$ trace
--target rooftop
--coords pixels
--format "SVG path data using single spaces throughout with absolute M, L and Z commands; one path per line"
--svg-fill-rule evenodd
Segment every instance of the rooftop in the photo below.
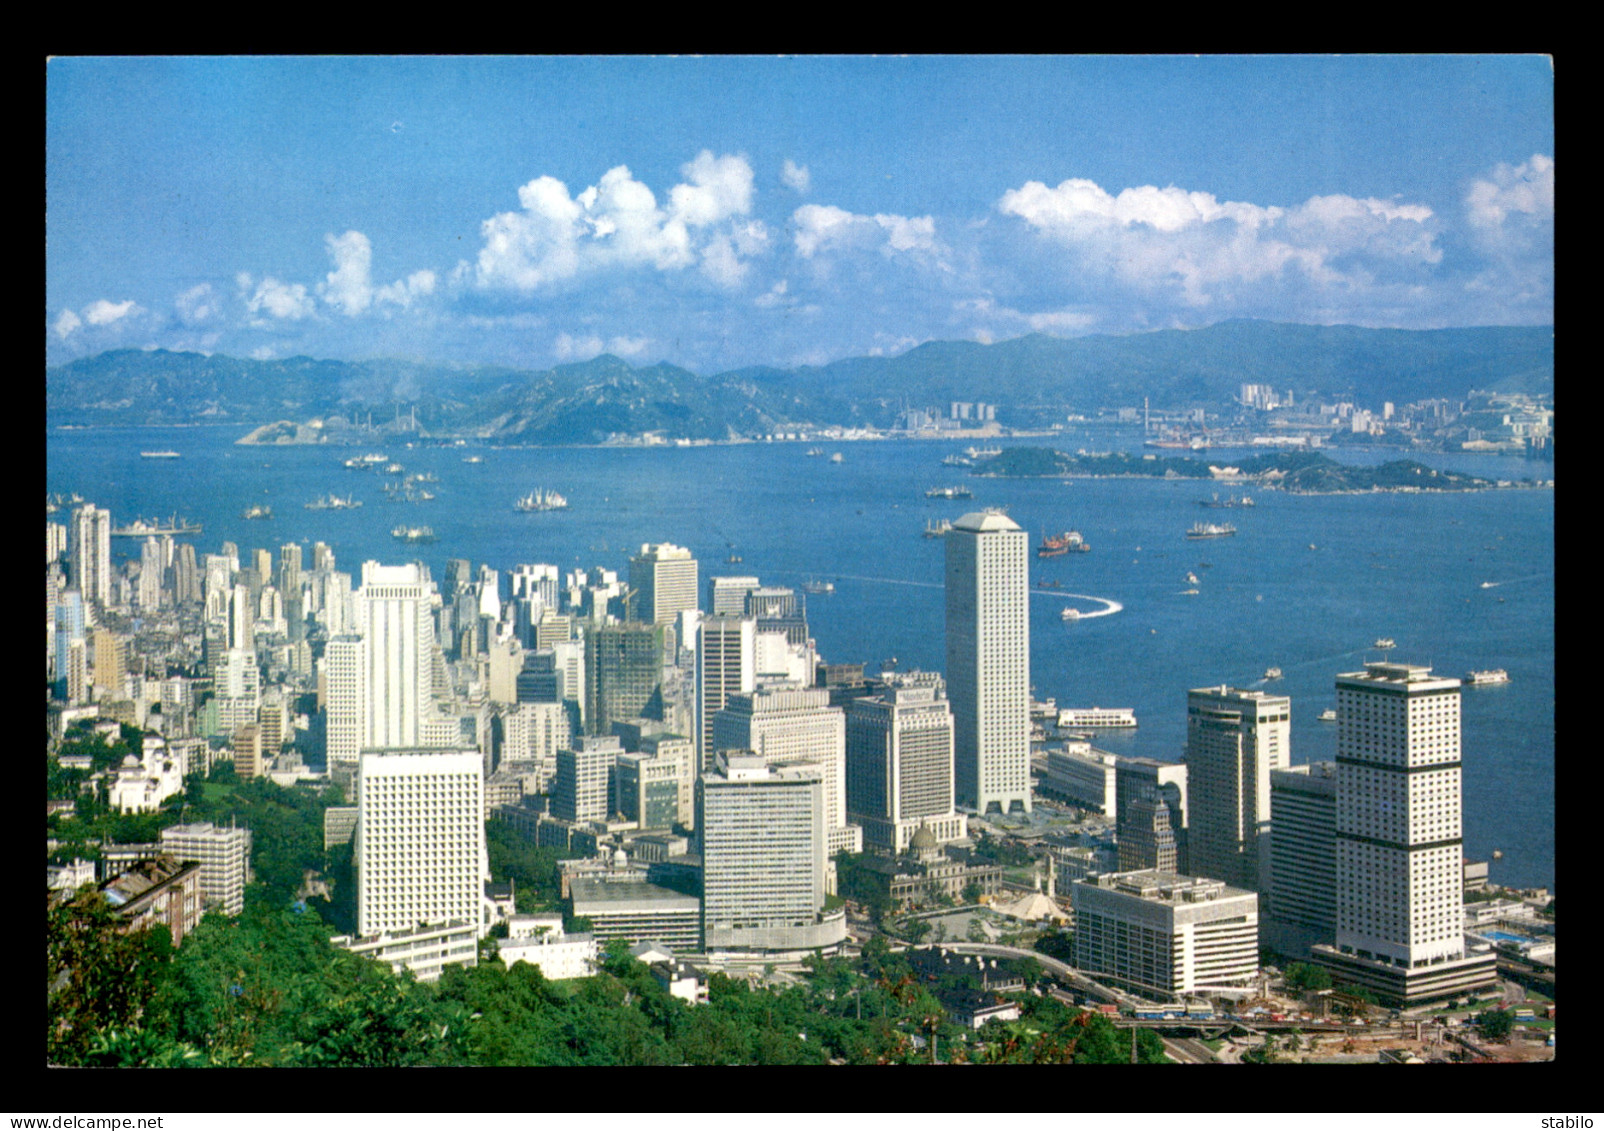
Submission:
M 981 512 L 972 512 L 961 517 L 953 525 L 954 531 L 981 532 L 1018 531 L 1022 529 L 1000 510 L 989 509 Z

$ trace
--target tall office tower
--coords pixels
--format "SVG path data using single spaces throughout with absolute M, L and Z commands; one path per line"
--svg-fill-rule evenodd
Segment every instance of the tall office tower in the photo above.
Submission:
M 257 722 L 261 735 L 261 744 L 264 767 L 269 767 L 280 754 L 285 744 L 291 737 L 288 705 L 281 689 L 276 687 L 263 695 L 257 714 Z
M 714 616 L 702 619 L 695 659 L 695 716 L 698 769 L 703 770 L 711 766 L 713 751 L 713 716 L 725 706 L 729 695 L 750 692 L 755 688 L 755 622 L 747 617 Z
M 229 606 L 228 645 L 231 649 L 253 649 L 256 611 L 250 588 L 243 584 L 236 584 L 232 589 Z
M 230 541 L 223 541 L 221 548 L 221 556 L 228 560 L 230 574 L 239 572 L 241 564 L 240 554 L 237 545 Z
M 255 575 L 257 588 L 271 584 L 273 575 L 273 562 L 271 552 L 264 548 L 256 548 L 251 551 L 251 567 Z
M 263 753 L 260 727 L 254 721 L 237 727 L 232 731 L 231 748 L 236 774 L 242 781 L 260 776 L 264 772 Z
M 94 653 L 93 658 L 93 681 L 96 687 L 106 689 L 115 698 L 120 697 L 125 680 L 128 643 L 126 639 L 103 628 L 97 628 L 93 634 Z
M 191 543 L 181 543 L 176 547 L 173 564 L 174 576 L 174 599 L 178 605 L 187 605 L 201 601 L 203 596 L 200 573 L 194 548 Z
M 877 695 L 848 699 L 845 709 L 846 765 L 846 804 L 848 817 L 862 826 L 865 845 L 890 855 L 903 853 L 920 827 L 927 827 L 939 843 L 966 836 L 966 819 L 954 810 L 953 722 L 940 677 L 934 673 L 908 672 Z
M 1461 789 L 1460 681 L 1431 675 L 1430 667 L 1377 661 L 1337 678 L 1336 945 L 1313 948 L 1314 959 L 1332 968 L 1339 980 L 1351 980 L 1376 991 L 1384 1000 L 1408 1004 L 1463 993 L 1494 984 L 1494 954 L 1467 955 L 1464 942 Z
M 1118 757 L 1116 764 L 1116 835 L 1120 871 L 1151 870 L 1186 874 L 1189 866 L 1188 837 L 1188 770 L 1185 764 L 1162 763 L 1145 757 Z
M 722 577 L 711 577 L 709 581 L 708 612 L 712 615 L 744 615 L 746 593 L 760 587 L 760 581 L 757 577 L 743 576 L 726 576 Z
M 650 622 L 594 626 L 586 632 L 585 726 L 589 734 L 611 734 L 613 722 L 643 717 L 663 718 L 662 676 L 665 663 L 672 663 L 672 656 L 665 654 L 670 631 L 666 626 Z
M 205 620 L 223 625 L 228 620 L 232 595 L 231 567 L 228 556 L 207 554 L 204 561 L 203 597 L 205 604 Z
M 326 573 L 333 572 L 336 568 L 334 552 L 326 543 L 320 541 L 313 544 L 312 555 L 313 571 L 319 573 Z
M 372 561 L 364 562 L 361 587 L 353 597 L 356 626 L 362 640 L 362 750 L 406 749 L 429 745 L 424 739 L 425 722 L 434 717 L 434 643 L 432 605 L 437 593 L 416 563 L 392 567 Z
M 861 829 L 847 825 L 845 787 L 845 720 L 843 710 L 829 705 L 829 692 L 823 689 L 778 687 L 728 694 L 724 707 L 715 713 L 712 732 L 713 750 L 751 751 L 762 756 L 768 766 L 777 769 L 798 768 L 818 777 L 823 785 L 824 818 L 828 852 L 861 851 Z
M 615 770 L 615 788 L 614 811 L 634 822 L 642 829 L 668 829 L 683 820 L 680 806 L 682 777 L 694 755 L 685 744 L 660 754 L 642 753 L 623 753 L 618 755 Z
M 66 524 L 47 522 L 47 550 L 46 565 L 56 562 L 68 553 L 68 529 Z
M 257 721 L 260 704 L 260 674 L 255 653 L 249 650 L 229 649 L 220 657 L 214 673 L 214 689 L 219 730 L 223 733 L 231 733 L 236 727 Z
M 111 516 L 109 511 L 90 504 L 85 504 L 72 511 L 70 538 L 71 542 L 72 570 L 71 579 L 75 588 L 82 594 L 84 600 L 107 604 L 111 603 L 111 557 L 110 544 Z
M 659 762 L 672 761 L 679 767 L 677 811 L 676 822 L 694 829 L 695 817 L 695 783 L 700 771 L 696 763 L 694 741 L 674 733 L 657 733 L 641 737 L 638 746 L 638 753 Z
M 482 618 L 488 618 L 492 625 L 500 619 L 501 603 L 499 589 L 499 572 L 487 565 L 481 565 L 478 582 L 478 615 Z
M 640 554 L 630 560 L 629 587 L 637 593 L 636 618 L 647 623 L 672 624 L 681 611 L 697 608 L 698 588 L 698 564 L 688 549 L 665 543 L 642 545 Z
M 1335 843 L 1337 768 L 1334 762 L 1322 762 L 1274 770 L 1271 774 L 1271 863 L 1267 903 L 1260 927 L 1268 945 L 1289 956 L 1302 957 L 1311 944 L 1332 942 L 1335 932 Z
M 757 633 L 781 633 L 792 645 L 806 645 L 809 635 L 805 611 L 805 598 L 790 588 L 778 587 L 761 587 L 747 592 L 744 614 L 757 620 Z
M 559 608 L 560 580 L 558 566 L 551 564 L 538 563 L 518 565 L 511 575 L 513 596 L 555 611 Z
M 697 779 L 697 828 L 703 866 L 702 928 L 704 949 L 805 949 L 837 945 L 845 935 L 845 918 L 840 910 L 821 918 L 826 892 L 826 841 L 822 783 L 811 772 L 769 768 L 760 755 L 727 751 L 716 754 L 712 768 Z
M 269 636 L 278 637 L 286 636 L 288 629 L 286 620 L 283 596 L 277 588 L 271 585 L 262 587 L 257 600 L 257 630 Z
M 196 862 L 201 865 L 200 890 L 206 904 L 232 916 L 242 912 L 244 888 L 254 879 L 250 858 L 253 837 L 250 828 L 220 827 L 208 822 L 167 827 L 160 832 L 160 849 L 181 862 Z
M 67 650 L 66 681 L 66 701 L 70 704 L 79 704 L 88 700 L 90 688 L 87 642 L 82 636 L 70 639 Z
M 55 607 L 55 666 L 55 677 L 60 693 L 65 693 L 69 670 L 70 650 L 73 642 L 86 640 L 86 608 L 81 593 L 75 589 L 67 589 L 60 594 Z M 116 690 L 120 694 L 120 684 Z
M 350 632 L 354 623 L 353 598 L 350 575 L 337 571 L 319 576 L 320 585 L 318 599 L 318 620 L 330 637 L 341 635 Z
M 515 637 L 507 640 L 494 642 L 489 649 L 488 664 L 487 698 L 492 703 L 509 705 L 517 702 L 517 680 L 523 669 L 525 654 L 521 644 Z
M 362 748 L 363 722 L 363 666 L 361 637 L 346 635 L 330 639 L 325 648 L 321 670 L 326 717 L 325 738 L 326 768 L 342 785 L 349 786 L 355 773 Z
M 754 665 L 754 677 L 756 687 L 789 686 L 810 687 L 815 683 L 818 660 L 817 652 L 807 640 L 800 644 L 791 643 L 784 632 L 764 631 L 758 627 L 754 637 L 755 654 Z
M 136 603 L 142 612 L 153 613 L 161 607 L 162 585 L 161 547 L 155 537 L 148 537 L 142 542 Z
M 612 810 L 614 766 L 623 751 L 617 735 L 581 736 L 571 743 L 572 748 L 558 750 L 556 758 L 556 774 L 552 784 L 551 812 L 555 816 L 568 821 L 605 821 Z
M 1188 768 L 1190 869 L 1194 875 L 1221 880 L 1234 887 L 1253 891 L 1268 890 L 1271 772 L 1290 765 L 1290 698 L 1257 691 L 1230 689 L 1223 685 L 1188 692 L 1188 740 L 1186 758 Z
M 984 511 L 961 516 L 946 538 L 946 642 L 948 695 L 954 718 L 956 791 L 959 802 L 985 814 L 993 805 L 1006 812 L 1017 806 L 1031 812 L 1029 691 L 1028 536 L 1019 526 L 999 511 Z
M 449 595 L 454 596 L 466 590 L 471 586 L 472 578 L 471 562 L 465 559 L 452 558 L 447 561 L 447 588 Z
M 362 754 L 356 781 L 358 817 L 353 847 L 357 886 L 358 932 L 362 936 L 410 931 L 422 924 L 470 923 L 478 936 L 484 935 L 483 885 L 488 876 L 483 817 L 483 765 L 478 751 L 419 751 Z
M 289 543 L 281 546 L 279 553 L 279 569 L 274 579 L 275 585 L 286 598 L 299 592 L 301 586 L 303 573 L 303 556 L 301 546 L 297 543 Z

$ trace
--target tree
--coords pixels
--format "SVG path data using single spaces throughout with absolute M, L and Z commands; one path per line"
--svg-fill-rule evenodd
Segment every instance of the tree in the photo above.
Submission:
M 1479 1028 L 1483 1036 L 1489 1040 L 1505 1040 L 1512 1032 L 1515 1018 L 1513 1011 L 1490 1009 L 1476 1015 L 1474 1022 Z
M 976 880 L 971 880 L 964 886 L 962 894 L 963 902 L 967 904 L 978 904 L 984 893 L 981 885 Z
M 165 926 L 127 933 L 100 892 L 87 889 L 67 899 L 49 899 L 47 919 L 47 1057 L 50 1063 L 67 1065 L 91 1063 L 90 1053 L 98 1037 L 116 1030 L 138 1029 L 172 952 L 170 936 Z
M 1332 988 L 1332 982 L 1329 971 L 1323 967 L 1306 963 L 1293 962 L 1287 967 L 1284 977 L 1285 984 L 1288 989 L 1296 991 L 1320 991 Z

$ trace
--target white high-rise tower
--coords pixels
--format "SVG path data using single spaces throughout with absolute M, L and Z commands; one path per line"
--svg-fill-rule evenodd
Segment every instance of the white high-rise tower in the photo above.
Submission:
M 1006 812 L 1016 806 L 1031 811 L 1029 695 L 1028 537 L 1018 525 L 999 511 L 966 514 L 956 522 L 946 538 L 946 639 L 948 695 L 954 719 L 955 783 L 958 801 L 983 813 L 994 805 Z
M 73 511 L 70 532 L 70 552 L 72 556 L 72 582 L 84 599 L 106 605 L 111 603 L 111 560 L 110 547 L 111 515 L 109 510 L 86 504 Z
M 1368 663 L 1364 671 L 1341 674 L 1336 679 L 1338 723 L 1335 850 L 1336 946 L 1316 946 L 1312 955 L 1344 981 L 1358 982 L 1393 1002 L 1406 1004 L 1469 992 L 1494 982 L 1494 957 L 1491 953 L 1467 955 L 1464 938 L 1461 791 L 1460 681 L 1431 675 L 1429 667 L 1397 663 Z

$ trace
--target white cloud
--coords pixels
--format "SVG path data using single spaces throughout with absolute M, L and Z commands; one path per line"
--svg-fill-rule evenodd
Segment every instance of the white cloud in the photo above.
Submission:
M 392 304 L 408 309 L 416 299 L 434 294 L 438 279 L 433 271 L 420 270 L 404 279 L 380 288 L 374 293 L 376 303 Z
M 64 309 L 52 328 L 63 341 L 82 325 L 78 316 L 70 309 Z
M 1468 219 L 1474 227 L 1483 230 L 1499 228 L 1513 212 L 1539 220 L 1552 217 L 1554 209 L 1554 160 L 1539 153 L 1515 168 L 1501 162 L 1492 172 L 1489 179 L 1475 180 L 1465 198 Z
M 103 299 L 93 302 L 82 310 L 83 321 L 94 326 L 108 325 L 134 314 L 145 313 L 132 299 L 117 304 Z
M 335 270 L 329 273 L 318 287 L 318 294 L 327 302 L 336 307 L 350 318 L 367 311 L 372 301 L 371 264 L 372 254 L 371 243 L 363 233 L 351 230 L 340 236 L 326 235 L 325 240 L 331 260 L 335 265 Z
M 933 216 L 907 217 L 894 214 L 858 215 L 835 206 L 810 204 L 801 206 L 793 213 L 795 250 L 804 258 L 812 258 L 821 251 L 855 249 L 862 250 L 877 249 L 888 256 L 896 252 L 938 252 L 942 250 L 936 238 Z
M 596 356 L 603 352 L 605 347 L 602 339 L 594 335 L 576 338 L 564 332 L 558 335 L 553 344 L 553 351 L 558 360 L 587 360 Z
M 275 318 L 293 320 L 309 317 L 315 312 L 316 304 L 303 284 L 285 284 L 270 276 L 253 285 L 252 275 L 241 273 L 235 278 L 249 313 L 254 316 L 264 310 Z M 262 325 L 264 320 L 253 318 L 253 324 Z
M 810 173 L 808 167 L 799 165 L 787 157 L 782 165 L 781 180 L 787 187 L 800 194 L 805 195 L 810 191 L 811 183 Z
M 210 283 L 202 283 L 176 296 L 174 303 L 180 321 L 185 325 L 191 327 L 197 326 L 209 320 L 221 310 Z
M 254 348 L 251 352 L 250 356 L 255 360 L 264 361 L 273 359 L 275 352 L 274 348 L 268 345 L 264 345 Z
M 650 345 L 651 339 L 646 337 L 632 338 L 621 336 L 616 336 L 608 340 L 606 351 L 619 357 L 633 359 L 643 354 Z
M 767 232 L 760 223 L 741 223 L 738 218 L 751 212 L 753 174 L 745 157 L 702 153 L 681 168 L 686 181 L 669 189 L 667 208 L 660 207 L 655 194 L 622 164 L 607 171 L 597 183 L 573 197 L 564 183 L 548 175 L 534 179 L 518 190 L 521 211 L 500 213 L 482 223 L 483 242 L 473 276 L 480 287 L 530 292 L 593 271 L 649 267 L 662 272 L 676 271 L 700 262 L 705 275 L 723 285 L 734 285 L 744 277 L 745 267 L 739 259 L 759 253 L 767 244 Z
M 786 297 L 788 289 L 788 280 L 782 278 L 768 291 L 754 300 L 754 305 L 763 308 L 770 308 L 791 302 Z

